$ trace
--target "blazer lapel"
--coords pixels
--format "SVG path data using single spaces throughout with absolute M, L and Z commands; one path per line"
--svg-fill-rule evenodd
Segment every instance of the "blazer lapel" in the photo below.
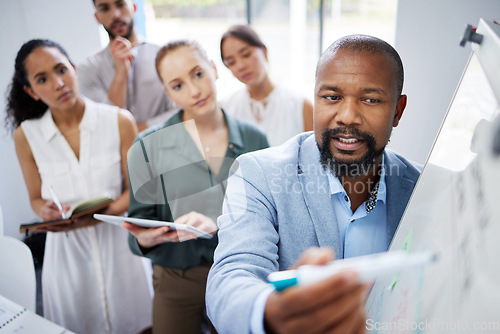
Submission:
M 415 183 L 414 181 L 406 177 L 406 173 L 407 167 L 397 156 L 386 150 L 385 155 L 386 180 L 387 186 L 387 236 L 388 248 L 398 227 L 401 219 L 406 208 L 413 190 Z
M 343 251 L 340 240 L 338 223 L 333 208 L 328 180 L 326 174 L 319 161 L 319 152 L 314 135 L 311 135 L 302 142 L 298 154 L 298 167 L 297 169 L 298 179 L 301 184 L 303 197 L 313 224 L 318 241 L 320 247 L 327 246 L 334 249 L 337 258 L 343 258 Z

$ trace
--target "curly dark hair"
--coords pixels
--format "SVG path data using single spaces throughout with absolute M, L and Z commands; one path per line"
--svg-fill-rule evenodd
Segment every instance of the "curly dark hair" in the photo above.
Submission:
M 19 50 L 15 60 L 15 71 L 11 82 L 8 87 L 6 92 L 7 100 L 5 126 L 12 131 L 16 129 L 24 120 L 40 118 L 47 111 L 48 107 L 45 103 L 40 100 L 36 101 L 24 91 L 24 87 L 30 87 L 25 68 L 24 63 L 26 59 L 36 48 L 43 47 L 53 47 L 58 49 L 63 55 L 67 57 L 70 63 L 72 64 L 67 53 L 58 43 L 45 39 L 33 39 L 23 44 Z

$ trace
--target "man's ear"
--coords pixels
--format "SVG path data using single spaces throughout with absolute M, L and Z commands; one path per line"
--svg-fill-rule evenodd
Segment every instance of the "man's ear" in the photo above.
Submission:
M 37 101 L 40 100 L 40 97 L 35 93 L 31 87 L 24 85 L 23 88 L 24 92 L 26 93 L 32 98 Z
M 97 12 L 96 13 L 95 11 L 94 16 L 96 20 L 99 24 L 103 24 L 102 23 L 98 17 Z
M 394 117 L 393 126 L 393 127 L 397 127 L 401 118 L 407 103 L 407 96 L 405 95 L 400 95 L 396 107 L 396 112 Z

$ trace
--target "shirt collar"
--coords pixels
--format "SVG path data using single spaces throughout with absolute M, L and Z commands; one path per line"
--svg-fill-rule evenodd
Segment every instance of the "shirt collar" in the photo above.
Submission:
M 222 113 L 223 112 L 228 130 L 228 144 L 230 148 L 242 149 L 244 146 L 242 137 L 236 120 L 227 114 L 222 109 Z M 161 126 L 158 128 L 163 128 L 175 124 L 182 123 L 182 116 L 183 110 L 180 110 L 170 118 Z M 164 146 L 174 146 L 180 143 L 176 143 L 167 141 L 163 142 Z
M 386 181 L 385 160 L 385 152 L 382 157 L 379 185 L 377 195 L 377 200 L 384 201 L 382 202 L 386 203 L 387 194 L 386 189 L 387 191 Z
M 233 146 L 241 149 L 244 147 L 242 138 L 241 133 L 237 124 L 237 122 L 235 119 L 228 115 L 222 110 L 225 118 L 228 129 L 228 138 L 229 146 L 231 147 Z
M 90 109 L 96 106 L 92 106 L 92 104 L 96 103 L 84 97 L 83 97 L 85 104 L 85 108 L 83 116 L 80 122 L 79 127 L 80 131 L 87 130 L 92 132 L 95 130 L 97 123 L 96 114 L 88 111 Z M 49 108 L 41 118 L 42 129 L 44 129 L 43 135 L 44 139 L 48 142 L 52 140 L 56 135 L 61 134 L 54 121 L 52 117 L 52 114 Z
M 90 111 L 95 110 L 98 108 L 97 103 L 85 97 L 82 97 L 84 101 L 85 105 L 84 115 L 83 116 L 81 121 L 79 125 L 79 129 L 82 130 L 87 130 L 91 132 L 95 132 L 97 125 L 97 114 L 96 112 L 92 112 Z
M 50 109 L 48 109 L 41 118 L 40 120 L 41 124 L 41 128 L 43 129 L 43 135 L 44 139 L 48 142 L 54 138 L 58 133 L 60 133 L 58 129 L 53 120 L 52 115 Z
M 387 198 L 386 189 L 386 182 L 385 159 L 385 154 L 383 154 L 382 159 L 380 171 L 380 177 L 378 189 L 377 194 L 377 201 L 381 201 L 385 203 Z M 345 190 L 342 185 L 339 179 L 335 176 L 329 171 L 328 171 L 327 175 L 329 183 L 330 188 L 330 192 L 332 195 L 337 194 L 346 194 Z

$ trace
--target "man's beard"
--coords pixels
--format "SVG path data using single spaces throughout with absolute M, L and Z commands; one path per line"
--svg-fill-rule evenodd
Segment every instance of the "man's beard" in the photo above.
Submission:
M 134 27 L 134 23 L 132 19 L 129 25 L 128 24 L 128 29 L 127 33 L 123 36 L 121 36 L 127 39 L 130 39 L 130 37 L 132 34 L 133 29 Z M 112 30 L 105 27 L 104 28 L 109 36 L 110 40 L 113 40 L 117 37 L 110 31 Z M 115 22 L 116 21 L 112 22 L 111 26 L 115 23 Z M 120 20 L 120 22 L 124 22 L 122 21 Z
M 355 179 L 363 175 L 366 175 L 375 165 L 375 160 L 385 151 L 385 145 L 377 151 L 375 138 L 370 134 L 366 132 L 363 132 L 355 128 L 338 127 L 334 129 L 326 129 L 322 134 L 322 145 L 317 144 L 320 151 L 320 162 L 325 170 L 329 169 L 336 177 L 347 177 Z M 348 158 L 343 160 L 335 158 L 331 152 L 331 142 L 333 137 L 340 134 L 347 135 L 353 135 L 364 140 L 367 146 L 367 152 L 364 156 L 357 160 Z M 345 154 L 352 154 L 352 151 L 341 151 Z

